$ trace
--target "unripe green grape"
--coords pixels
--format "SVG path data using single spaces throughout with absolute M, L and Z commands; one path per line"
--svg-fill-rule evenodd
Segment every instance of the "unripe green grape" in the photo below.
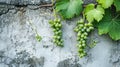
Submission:
M 54 27 L 56 24 L 54 21 L 53 23 Z
M 86 31 L 84 30 L 86 29 L 81 29 L 82 32 Z
M 89 27 L 90 30 L 93 30 L 95 28 L 93 27 Z
M 84 44 L 85 42 L 85 40 L 80 41 Z
M 58 42 L 58 45 L 61 45 L 61 42 Z
M 84 54 L 86 54 L 86 51 L 83 51 Z
M 84 27 L 79 26 L 78 30 L 79 29 L 80 30 Z
M 58 25 L 61 29 L 62 25 L 61 24 Z
M 77 25 L 81 23 L 79 22 L 78 20 Z
M 60 43 L 59 42 L 58 38 L 57 40 L 56 38 L 56 44 Z
M 57 35 L 57 39 L 60 39 L 62 37 L 58 36 Z
M 59 33 L 59 36 L 62 37 L 62 33 Z
M 85 37 L 84 36 L 84 34 L 81 34 L 81 38 Z
M 82 53 L 78 56 L 80 56 L 81 59 L 84 55 L 84 53 Z
M 78 29 L 77 25 L 74 29 Z
M 82 32 L 81 31 L 77 32 L 82 34 Z
M 87 39 L 87 36 L 82 37 L 85 39 Z
M 80 37 L 77 37 L 77 41 L 81 40 L 80 39 Z
M 57 31 L 57 32 L 53 34 L 60 36 L 62 35 L 62 32 Z
M 57 22 L 60 22 L 60 19 L 57 19 Z
M 79 31 L 77 35 L 79 38 L 81 35 L 81 33 Z
M 82 44 L 82 41 L 79 41 L 79 44 Z
M 62 47 L 65 46 L 63 44 L 63 43 L 58 46 Z
M 56 43 L 56 40 L 54 38 L 53 42 Z
M 89 24 L 85 23 L 85 27 L 89 26 L 87 25 Z
M 79 28 L 83 28 L 84 26 L 85 25 L 81 24 L 80 23 Z
M 63 39 L 61 39 L 60 42 L 63 43 Z
M 85 30 L 88 32 L 92 31 L 88 28 L 88 29 Z
M 54 19 L 55 24 L 57 21 L 58 23 L 58 19 Z
M 38 33 L 35 37 L 38 41 L 39 43 L 42 39 L 42 38 Z
M 81 52 L 84 50 L 80 48 L 78 51 Z
M 85 53 L 84 52 L 80 54 L 80 56 L 81 58 L 85 56 L 87 54 Z
M 51 24 L 51 27 L 54 28 L 54 25 Z
M 83 28 L 84 30 L 88 28 L 84 26 Z
M 94 26 L 90 23 L 88 23 L 87 26 Z
M 80 30 L 77 28 L 75 28 L 74 31 L 77 32 Z
M 56 23 L 55 25 L 56 29 L 58 27 L 58 23 Z
M 74 28 L 74 32 L 77 32 L 76 29 L 77 28 Z
M 61 29 L 60 31 L 59 29 L 58 33 L 62 33 Z
M 85 45 L 87 44 L 82 44 L 83 47 L 87 46 Z
M 79 26 L 76 28 L 81 29 L 83 28 L 83 25 L 79 24 L 81 25 L 77 25 Z
M 80 23 L 84 23 L 84 19 L 80 19 L 79 23 L 80 21 Z
M 53 32 L 57 32 L 56 29 L 53 29 Z
M 82 48 L 82 45 L 78 45 L 79 48 Z
M 54 35 L 53 38 L 56 39 L 58 37 Z
M 58 31 L 55 31 L 54 34 L 57 35 L 58 35 Z
M 82 33 L 87 36 L 89 34 L 86 32 Z
M 85 22 L 81 21 L 78 21 L 77 24 L 83 24 Z
M 52 24 L 53 24 L 53 20 L 49 20 L 49 23 Z
M 59 29 L 57 26 L 56 30 L 58 31 Z
M 80 38 L 80 41 L 84 41 L 84 39 L 82 38 Z

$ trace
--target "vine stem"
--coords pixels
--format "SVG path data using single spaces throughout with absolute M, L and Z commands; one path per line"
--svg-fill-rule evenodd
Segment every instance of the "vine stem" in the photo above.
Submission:
M 36 28 L 32 22 L 33 21 L 29 20 L 28 21 L 32 28 L 35 32 L 38 36 L 39 35 Z
M 52 6 L 53 12 L 55 19 L 57 18 L 55 9 L 54 8 L 54 0 L 52 0 Z
M 115 18 L 111 19 L 113 20 L 119 17 L 120 15 L 119 13 Z
M 85 22 L 85 14 L 83 12 L 83 18 Z

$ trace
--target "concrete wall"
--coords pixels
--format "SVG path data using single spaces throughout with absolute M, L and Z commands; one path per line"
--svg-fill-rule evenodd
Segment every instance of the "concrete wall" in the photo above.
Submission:
M 51 7 L 44 7 L 38 8 L 39 6 L 34 4 L 32 5 L 23 6 L 19 7 L 14 6 L 15 4 L 10 5 L 6 4 L 1 4 L 0 7 L 0 67 L 120 67 L 120 42 L 118 41 L 116 42 L 110 39 L 108 35 L 99 36 L 96 30 L 92 32 L 91 33 L 88 40 L 89 41 L 92 39 L 98 42 L 95 47 L 91 48 L 89 47 L 89 43 L 87 50 L 86 50 L 88 54 L 87 56 L 83 58 L 79 58 L 77 55 L 77 50 L 76 43 L 77 45 L 76 38 L 76 34 L 73 30 L 76 24 L 76 21 L 81 18 L 80 17 L 67 21 L 62 21 L 63 28 L 62 29 L 63 31 L 64 47 L 62 48 L 55 46 L 55 45 L 52 40 L 53 33 L 48 22 L 50 19 L 54 19 L 53 15 L 51 11 Z M 37 42 L 35 38 L 35 33 L 32 29 L 30 23 L 29 25 L 29 20 L 33 21 L 32 22 L 36 27 L 38 32 L 42 37 L 42 38 L 41 42 Z M 13 0 L 0 0 L 0 3 L 7 3 Z M 34 0 L 35 2 L 40 1 L 38 0 Z M 91 2 L 93 1 L 88 0 L 86 2 L 90 1 Z M 20 1 L 22 2 L 22 0 L 19 0 Z M 19 1 L 15 0 L 16 1 L 18 2 Z M 33 1 L 31 0 L 30 0 L 28 1 Z

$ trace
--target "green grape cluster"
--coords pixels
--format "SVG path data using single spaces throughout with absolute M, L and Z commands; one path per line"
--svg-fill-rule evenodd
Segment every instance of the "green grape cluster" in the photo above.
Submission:
M 43 39 L 42 38 L 41 36 L 37 34 L 36 36 L 35 36 L 38 42 L 39 42 Z
M 77 24 L 77 25 L 74 29 L 74 30 L 77 34 L 77 38 L 78 44 L 77 44 L 79 56 L 82 58 L 82 57 L 86 56 L 86 54 L 85 49 L 87 45 L 86 46 L 86 42 L 88 35 L 89 32 L 95 28 L 93 27 L 92 23 L 86 23 L 85 24 L 84 19 L 82 19 L 78 21 Z
M 54 34 L 53 38 L 53 42 L 58 46 L 63 47 L 63 43 L 62 34 L 62 29 L 61 31 L 62 25 L 60 19 L 53 19 L 55 20 L 50 20 L 49 23 L 53 29 Z

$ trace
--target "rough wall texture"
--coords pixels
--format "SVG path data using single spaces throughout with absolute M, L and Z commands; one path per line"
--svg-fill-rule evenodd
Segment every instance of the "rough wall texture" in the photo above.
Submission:
M 7 4 L 20 5 L 26 5 L 31 4 L 34 5 L 32 4 L 36 5 L 44 3 L 50 3 L 52 1 L 50 0 L 0 0 L 0 3 L 3 4 Z
M 1 5 L 2 4 L 6 4 L 17 5 L 38 5 L 48 3 L 46 4 L 51 3 L 51 0 L 0 0 Z M 84 2 L 84 4 L 91 3 L 95 3 L 95 0 L 83 0 Z
M 97 34 L 97 30 L 93 31 L 89 37 L 91 39 L 98 41 L 98 42 L 94 48 L 87 48 L 87 52 L 88 54 L 87 56 L 83 58 L 79 58 L 77 55 L 76 39 L 76 35 L 73 30 L 76 24 L 76 21 L 80 18 L 73 19 L 69 21 L 64 21 L 62 22 L 63 28 L 62 27 L 63 32 L 64 46 L 63 48 L 57 47 L 53 44 L 52 39 L 53 34 L 52 29 L 51 29 L 49 24 L 48 23 L 49 20 L 54 18 L 50 7 L 48 8 L 38 8 L 38 6 L 36 5 L 29 5 L 21 7 L 17 7 L 13 5 L 9 5 L 1 4 L 0 7 L 0 67 L 120 67 L 120 42 L 116 42 L 111 40 L 108 36 L 100 36 Z M 35 38 L 35 33 L 32 29 L 29 23 L 29 21 L 32 21 L 33 23 L 37 28 L 38 32 L 42 37 L 43 38 L 41 42 L 37 42 Z M 0 3 L 5 3 L 12 4 L 17 2 L 24 3 L 26 3 L 24 1 L 28 2 L 29 4 L 33 1 L 31 0 L 18 0 L 20 1 L 14 0 L 0 0 Z M 37 3 L 42 2 L 39 0 L 32 0 L 36 2 L 33 3 Z M 88 1 L 93 2 L 95 2 L 91 0 L 92 1 L 88 0 Z

